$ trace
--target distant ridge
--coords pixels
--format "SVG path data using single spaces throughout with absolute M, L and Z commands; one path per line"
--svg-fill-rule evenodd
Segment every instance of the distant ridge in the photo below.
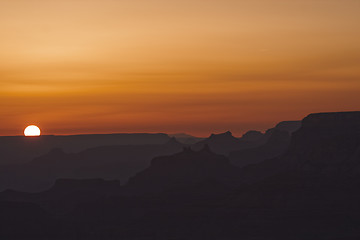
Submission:
M 48 152 L 54 148 L 61 148 L 66 152 L 79 152 L 89 148 L 101 146 L 118 145 L 134 145 L 157 144 L 165 144 L 170 138 L 167 134 L 161 133 L 151 134 L 153 133 L 115 133 L 113 134 L 95 134 L 73 135 L 45 135 L 34 138 L 29 138 L 22 136 L 0 137 L 0 164 L 8 164 L 21 163 L 29 161 Z
M 129 145 L 120 145 L 102 146 L 91 148 L 75 153 L 68 153 L 60 148 L 55 148 L 44 154 L 26 163 L 14 165 L 4 166 L 0 168 L 0 190 L 10 188 L 34 192 L 44 190 L 53 184 L 56 179 L 61 178 L 83 178 L 87 179 L 92 178 L 117 179 L 124 185 L 128 178 L 150 165 L 151 159 L 157 156 L 176 153 L 182 149 L 183 145 L 174 138 L 167 138 L 167 141 L 163 144 Z
M 184 144 L 194 144 L 204 139 L 205 138 L 201 138 L 197 137 L 184 133 L 177 133 L 173 134 L 167 134 L 171 137 L 174 137 L 180 142 Z

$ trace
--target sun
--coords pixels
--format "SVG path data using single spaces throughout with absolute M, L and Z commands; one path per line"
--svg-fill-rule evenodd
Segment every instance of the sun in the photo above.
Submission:
M 26 127 L 24 131 L 24 135 L 28 137 L 33 136 L 40 136 L 41 134 L 40 128 L 34 125 L 30 125 Z

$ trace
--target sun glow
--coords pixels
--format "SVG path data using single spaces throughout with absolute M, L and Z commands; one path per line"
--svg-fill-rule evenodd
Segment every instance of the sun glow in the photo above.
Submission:
M 41 131 L 40 131 L 39 127 L 38 127 L 34 125 L 29 125 L 31 126 L 26 127 L 24 131 L 24 135 L 28 137 L 33 136 L 39 136 L 41 135 Z

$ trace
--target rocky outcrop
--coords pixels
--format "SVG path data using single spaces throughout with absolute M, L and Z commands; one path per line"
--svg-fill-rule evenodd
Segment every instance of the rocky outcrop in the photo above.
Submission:
M 259 131 L 251 130 L 242 135 L 241 140 L 252 142 L 255 142 L 260 141 L 264 138 L 264 134 Z
M 231 163 L 239 167 L 244 167 L 252 164 L 256 164 L 265 160 L 277 157 L 284 153 L 288 147 L 290 143 L 291 138 L 289 133 L 285 131 L 274 130 L 270 137 L 265 144 L 261 145 L 257 147 L 231 152 L 229 156 Z
M 141 192 L 155 192 L 162 191 L 180 185 L 189 185 L 214 180 L 221 182 L 230 182 L 238 176 L 238 169 L 230 164 L 228 159 L 224 156 L 213 153 L 206 144 L 203 149 L 199 151 L 195 151 L 190 148 L 185 148 L 182 152 L 169 156 L 157 157 L 152 160 L 150 167 L 139 173 L 129 180 L 128 188 L 129 187 Z
M 204 147 L 206 145 L 207 145 L 216 153 L 228 156 L 228 154 L 232 151 L 248 148 L 252 146 L 255 146 L 255 143 L 253 142 L 241 140 L 241 139 L 234 137 L 230 131 L 226 131 L 228 132 L 217 134 L 213 134 L 208 138 L 201 141 L 197 143 L 192 146 L 192 149 L 198 151 Z

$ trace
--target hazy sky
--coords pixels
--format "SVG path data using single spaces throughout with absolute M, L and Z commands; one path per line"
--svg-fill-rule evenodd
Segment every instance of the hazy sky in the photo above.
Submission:
M 102 133 L 117 132 L 185 132 L 201 136 L 229 130 L 238 135 L 249 129 L 263 130 L 282 120 L 297 120 L 312 112 L 360 110 L 360 0 L 354 0 L 190 0 L 173 1 L 166 0 L 0 0 L 0 135 L 20 135 L 27 124 L 35 124 L 41 127 L 44 134 Z

